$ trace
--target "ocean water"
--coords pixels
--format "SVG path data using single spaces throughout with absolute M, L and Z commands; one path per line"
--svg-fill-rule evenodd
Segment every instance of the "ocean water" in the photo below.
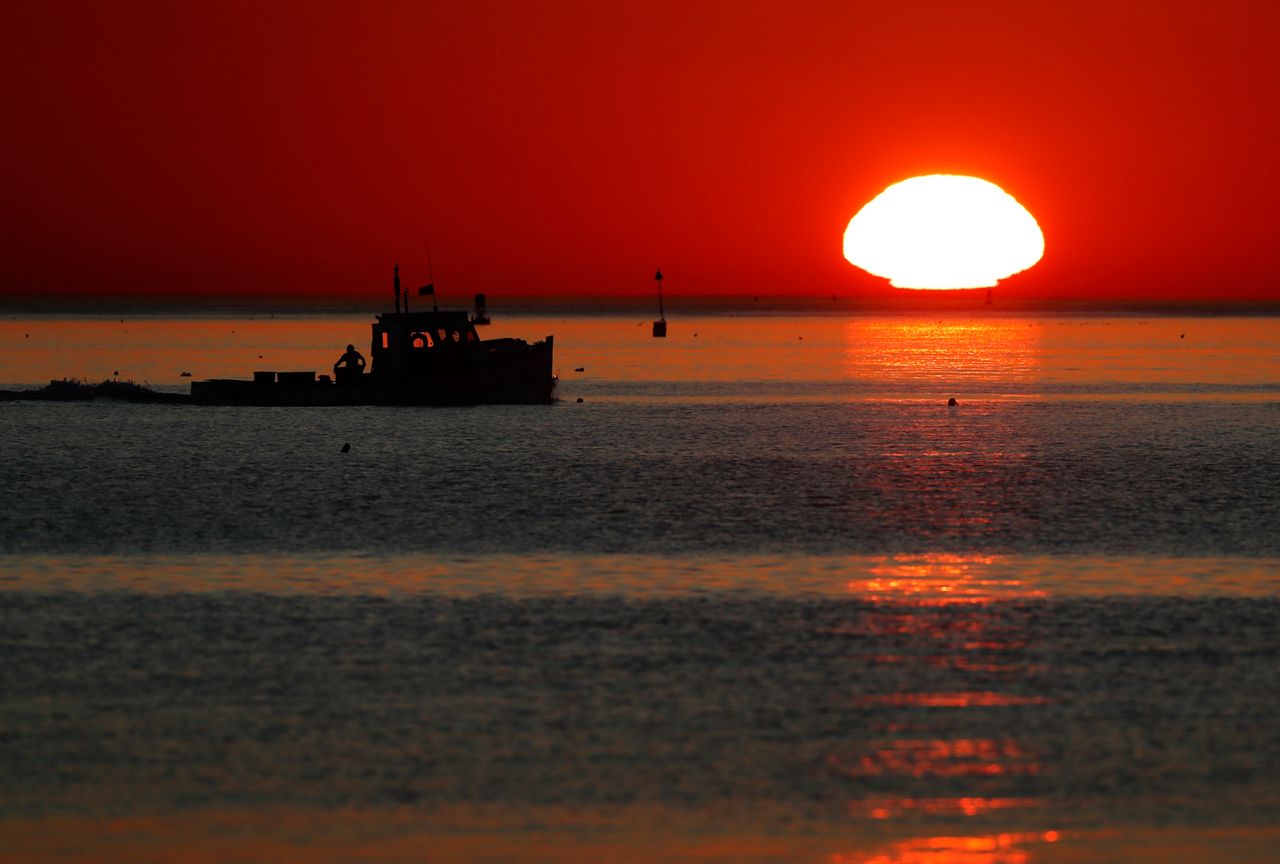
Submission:
M 0 762 L 0 860 L 680 860 L 966 862 L 1273 860 L 1280 800 L 1280 366 L 1280 320 L 1269 318 L 1038 317 L 994 312 L 941 318 L 723 315 L 671 319 L 668 340 L 649 339 L 647 322 L 624 316 L 499 316 L 491 335 L 555 336 L 561 401 L 551 406 L 280 409 L 86 403 L 0 403 Z M 26 318 L 0 320 L 0 386 L 36 386 L 56 377 L 123 377 L 181 390 L 187 379 L 326 367 L 368 327 L 360 318 Z

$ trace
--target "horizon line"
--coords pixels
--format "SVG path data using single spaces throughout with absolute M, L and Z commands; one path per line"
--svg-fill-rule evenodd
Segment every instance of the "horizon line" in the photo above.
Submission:
M 986 289 L 958 289 L 870 295 L 808 294 L 684 294 L 664 298 L 669 313 L 765 313 L 784 312 L 832 314 L 935 313 L 1110 313 L 1260 315 L 1280 315 L 1280 299 L 1100 297 L 1005 297 L 997 293 L 991 303 L 986 303 Z M 243 312 L 290 314 L 377 313 L 391 311 L 393 298 L 360 294 L 146 294 L 136 293 L 110 295 L 0 294 L 0 314 L 144 314 Z M 496 295 L 486 293 L 488 310 L 506 313 L 623 313 L 656 311 L 655 296 L 649 293 L 617 294 Z M 470 308 L 471 294 L 453 303 L 445 293 L 443 307 Z

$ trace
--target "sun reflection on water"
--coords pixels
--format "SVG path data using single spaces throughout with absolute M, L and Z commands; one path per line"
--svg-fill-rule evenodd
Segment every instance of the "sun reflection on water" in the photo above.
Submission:
M 869 858 L 862 854 L 850 855 L 832 855 L 828 860 L 829 864 L 951 864 L 1025 864 L 1032 860 L 1031 848 L 1039 844 L 1056 842 L 1061 838 L 1058 831 L 1045 831 L 966 836 L 936 836 L 912 839 L 895 843 L 889 848 Z
M 997 599 L 1027 599 L 1047 596 L 1045 591 L 1029 587 L 1023 580 L 1007 574 L 1016 572 L 1004 566 L 1007 562 L 1003 556 L 932 553 L 914 556 L 887 556 L 867 568 L 865 577 L 849 582 L 848 588 L 850 592 L 876 602 L 904 602 L 926 604 L 982 603 Z
M 850 784 L 849 812 L 854 818 L 882 822 L 979 817 L 1043 807 L 1035 779 L 1050 769 L 1035 743 L 1014 720 L 1020 712 L 1051 703 L 1035 683 L 1044 668 L 1033 660 L 1032 636 L 1023 617 L 1007 613 L 1010 600 L 1043 599 L 1045 591 L 1030 586 L 997 555 L 929 554 L 885 557 L 867 567 L 864 576 L 846 584 L 850 593 L 874 604 L 858 627 L 874 637 L 874 648 L 857 657 L 867 671 L 865 688 L 851 696 L 851 706 L 869 719 L 868 734 L 853 739 L 828 757 L 828 767 Z M 955 839 L 940 846 L 912 840 L 872 860 L 891 862 L 1000 862 L 1026 860 L 1019 834 Z
M 994 385 L 1030 386 L 1040 377 L 1042 361 L 1040 349 L 1041 323 L 1017 319 L 924 320 L 914 319 L 889 319 L 885 320 L 852 320 L 846 326 L 846 361 L 848 373 L 854 378 L 895 382 L 934 383 L 941 390 L 954 389 L 961 392 L 975 388 L 990 392 Z

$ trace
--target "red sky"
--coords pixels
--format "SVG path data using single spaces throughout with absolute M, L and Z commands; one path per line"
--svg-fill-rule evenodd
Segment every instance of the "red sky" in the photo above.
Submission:
M 427 278 L 423 236 L 430 231 L 436 283 L 446 294 L 635 294 L 650 291 L 654 267 L 662 266 L 670 294 L 866 294 L 884 284 L 843 261 L 840 236 L 851 215 L 888 184 L 915 174 L 970 173 L 1000 184 L 1037 216 L 1046 237 L 1045 260 L 998 290 L 1030 297 L 1279 298 L 1280 4 L 1269 2 L 696 2 L 462 2 L 431 3 L 10 3 L 0 12 L 5 228 L 0 241 L 0 293 L 386 294 L 391 263 L 399 261 L 410 285 Z

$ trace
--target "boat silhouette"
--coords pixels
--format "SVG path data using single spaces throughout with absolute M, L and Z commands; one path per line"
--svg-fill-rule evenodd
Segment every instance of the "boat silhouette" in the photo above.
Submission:
M 435 303 L 433 285 L 423 286 L 419 293 L 432 295 L 432 310 L 409 312 L 407 295 L 401 311 L 398 266 L 395 275 L 396 311 L 377 315 L 372 325 L 369 368 L 351 363 L 335 367 L 333 377 L 312 372 L 255 371 L 252 379 L 215 379 L 191 382 L 190 401 L 201 404 L 291 406 L 445 404 L 527 404 L 552 402 L 556 383 L 552 363 L 554 336 L 532 343 L 517 338 L 479 339 L 474 322 L 465 311 L 440 310 Z

